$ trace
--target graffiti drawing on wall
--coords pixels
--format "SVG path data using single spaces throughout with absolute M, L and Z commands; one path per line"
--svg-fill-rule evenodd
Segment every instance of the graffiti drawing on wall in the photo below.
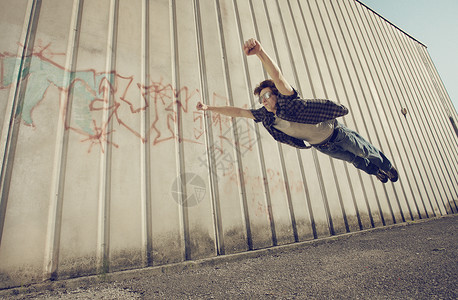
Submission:
M 100 71 L 90 69 L 70 71 L 58 63 L 56 57 L 66 54 L 53 52 L 50 43 L 46 45 L 39 39 L 30 56 L 25 58 L 29 62 L 20 74 L 19 80 L 25 82 L 27 87 L 20 117 L 23 124 L 32 128 L 37 126 L 34 121 L 34 110 L 44 101 L 52 101 L 59 98 L 59 95 L 50 95 L 55 88 L 71 98 L 71 120 L 66 120 L 65 128 L 81 136 L 80 141 L 88 144 L 87 152 L 91 152 L 96 145 L 103 152 L 103 146 L 105 142 L 111 143 L 115 148 L 120 148 L 120 142 L 114 143 L 111 138 L 112 135 L 123 130 L 139 139 L 143 144 L 148 142 L 154 146 L 171 141 L 205 144 L 203 113 L 189 109 L 200 99 L 200 91 L 186 86 L 177 89 L 162 79 L 149 81 L 146 85 L 140 83 L 134 76 L 122 75 L 116 70 Z M 211 148 L 218 155 L 224 154 L 227 160 L 232 154 L 224 153 L 224 143 L 234 144 L 235 142 L 231 136 L 232 124 L 230 118 L 219 115 L 212 115 L 211 125 L 217 136 Z M 12 53 L 4 52 L 0 54 L 0 89 L 8 89 L 18 81 L 14 77 L 14 70 L 21 62 L 21 58 Z M 243 151 L 251 150 L 255 142 L 254 125 L 240 122 L 239 127 L 240 144 Z M 188 136 L 177 136 L 176 127 L 178 111 L 187 124 L 191 122 L 193 126 L 193 134 Z M 140 129 L 141 112 L 143 112 L 149 107 L 150 119 L 149 130 L 142 135 Z M 213 92 L 210 102 L 214 104 L 228 103 L 228 99 Z M 113 125 L 113 130 L 108 130 L 110 121 Z
M 246 119 L 237 119 L 233 122 L 232 118 L 217 114 L 211 114 L 210 123 L 213 135 L 208 146 L 205 140 L 205 120 L 203 111 L 194 111 L 195 103 L 201 99 L 201 94 L 198 89 L 185 86 L 177 88 L 163 79 L 151 80 L 146 84 L 142 84 L 135 76 L 123 74 L 117 70 L 99 71 L 92 69 L 78 69 L 74 71 L 68 70 L 59 62 L 66 54 L 52 51 L 51 43 L 46 45 L 38 40 L 30 56 L 26 57 L 27 63 L 18 80 L 26 84 L 24 102 L 18 115 L 23 125 L 32 130 L 41 125 L 34 121 L 34 112 L 41 104 L 46 103 L 57 106 L 68 102 L 60 97 L 65 94 L 71 104 L 70 120 L 65 120 L 65 129 L 79 136 L 79 141 L 84 145 L 81 149 L 90 153 L 98 149 L 103 153 L 105 143 L 110 143 L 115 148 L 122 148 L 123 138 L 112 139 L 116 134 L 130 135 L 136 138 L 142 143 L 149 143 L 154 147 L 177 142 L 197 144 L 202 145 L 202 152 L 197 158 L 199 167 L 209 168 L 209 155 L 212 159 L 218 176 L 226 176 L 229 180 L 226 188 L 232 188 L 231 183 L 237 183 L 237 156 L 242 157 L 248 152 L 254 151 L 257 139 L 254 121 Z M 0 52 L 0 90 L 7 91 L 17 84 L 18 78 L 14 78 L 14 72 L 24 61 L 14 53 Z M 204 190 L 202 184 L 195 180 L 190 182 L 195 191 L 193 199 L 186 199 L 186 205 L 196 205 L 201 200 Z M 230 105 L 228 97 L 212 92 L 208 101 L 210 105 Z M 193 130 L 187 130 L 187 135 L 177 136 L 176 127 L 179 116 L 189 129 L 191 125 Z M 144 133 L 140 130 L 142 114 L 147 111 L 150 115 L 148 129 Z M 250 182 L 258 185 L 264 181 L 262 177 L 252 177 L 244 170 L 245 183 Z M 269 174 L 269 180 L 280 179 L 280 174 Z M 174 195 L 178 201 L 183 201 L 176 191 Z M 1 97 L 5 102 L 7 97 Z
M 72 72 L 57 63 L 53 58 L 57 55 L 65 55 L 61 53 L 53 53 L 50 49 L 50 44 L 42 46 L 40 41 L 30 56 L 24 59 L 29 61 L 20 74 L 19 80 L 25 81 L 27 87 L 24 98 L 24 102 L 21 108 L 20 117 L 23 123 L 27 126 L 35 127 L 33 116 L 34 109 L 45 99 L 55 97 L 47 95 L 50 88 L 54 87 L 72 97 L 72 125 L 66 120 L 65 129 L 73 131 L 82 136 L 81 142 L 89 142 L 89 153 L 94 145 L 102 145 L 111 133 L 107 129 L 112 118 L 116 118 L 118 124 L 135 134 L 135 130 L 128 126 L 117 113 L 120 105 L 128 105 L 135 114 L 135 110 L 125 96 L 133 81 L 133 77 L 121 76 L 116 71 L 104 72 L 98 72 L 92 69 Z M 21 59 L 10 53 L 0 53 L 0 89 L 9 88 L 16 80 L 13 75 L 14 69 L 21 63 Z M 102 123 L 96 114 L 101 111 L 108 111 L 108 119 Z M 107 106 L 110 93 L 116 98 L 111 106 Z M 113 144 L 116 148 L 118 145 Z

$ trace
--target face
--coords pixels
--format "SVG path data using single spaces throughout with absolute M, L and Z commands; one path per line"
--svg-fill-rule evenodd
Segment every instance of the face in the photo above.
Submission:
M 276 113 L 276 108 L 277 98 L 274 94 L 270 88 L 264 88 L 261 92 L 259 98 L 259 102 L 270 112 Z

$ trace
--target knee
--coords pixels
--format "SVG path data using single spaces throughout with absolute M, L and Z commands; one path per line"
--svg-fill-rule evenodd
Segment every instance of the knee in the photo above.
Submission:
M 357 156 L 364 159 L 368 159 L 370 155 L 370 151 L 365 147 L 358 149 L 360 150 L 357 154 Z

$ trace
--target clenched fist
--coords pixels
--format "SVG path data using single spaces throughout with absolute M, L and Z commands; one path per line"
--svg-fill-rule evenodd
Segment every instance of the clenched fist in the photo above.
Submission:
M 202 110 L 204 111 L 208 110 L 208 106 L 199 101 L 196 106 L 197 111 L 198 110 Z
M 253 38 L 251 38 L 244 43 L 243 47 L 244 53 L 248 56 L 255 55 L 261 52 L 262 48 L 261 44 L 255 39 Z

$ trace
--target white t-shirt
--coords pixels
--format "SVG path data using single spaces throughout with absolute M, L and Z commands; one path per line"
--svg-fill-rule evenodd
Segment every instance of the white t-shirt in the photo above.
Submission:
M 306 124 L 294 122 L 287 121 L 275 116 L 274 128 L 278 129 L 288 135 L 298 139 L 304 140 L 313 145 L 316 144 L 320 144 L 331 136 L 334 130 L 335 126 L 335 119 L 330 120 L 326 121 L 316 124 Z

